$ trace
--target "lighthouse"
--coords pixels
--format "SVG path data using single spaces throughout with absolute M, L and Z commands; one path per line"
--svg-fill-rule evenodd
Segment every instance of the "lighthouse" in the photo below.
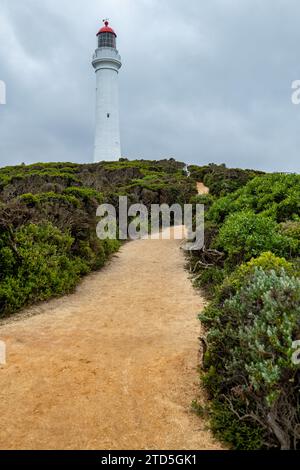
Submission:
M 104 20 L 104 25 L 97 34 L 98 46 L 94 54 L 92 64 L 95 70 L 96 76 L 96 124 L 95 135 L 94 162 L 118 160 L 121 156 L 120 132 L 119 121 L 119 103 L 118 74 L 122 65 L 120 56 L 116 47 L 116 42 L 117 36 L 115 32 L 109 25 L 108 20 Z

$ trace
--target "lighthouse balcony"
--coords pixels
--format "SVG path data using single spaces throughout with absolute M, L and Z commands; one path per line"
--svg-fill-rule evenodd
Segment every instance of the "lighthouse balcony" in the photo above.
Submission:
M 118 71 L 121 67 L 121 57 L 116 49 L 114 49 L 106 47 L 102 47 L 97 49 L 96 50 L 94 56 L 93 54 L 93 59 L 92 64 L 96 71 L 100 69 L 107 68 L 114 69 L 112 70 Z
M 97 48 L 93 56 L 93 59 L 114 59 L 120 61 L 121 61 L 121 57 L 117 50 L 109 47 L 99 47 L 101 48 Z

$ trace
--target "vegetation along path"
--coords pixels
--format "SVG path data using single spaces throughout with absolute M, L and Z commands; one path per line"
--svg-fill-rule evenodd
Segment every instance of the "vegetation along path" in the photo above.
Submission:
M 17 321 L 13 320 L 0 326 L 0 339 L 7 342 L 7 365 L 0 369 L 0 448 L 5 449 L 72 449 L 196 449 L 215 449 L 219 447 L 206 428 L 206 423 L 190 412 L 190 404 L 199 392 L 197 366 L 199 323 L 196 317 L 202 306 L 202 299 L 193 289 L 184 267 L 185 259 L 178 240 L 137 240 L 124 245 L 118 255 L 101 271 L 88 276 L 73 294 L 38 305 L 22 313 Z

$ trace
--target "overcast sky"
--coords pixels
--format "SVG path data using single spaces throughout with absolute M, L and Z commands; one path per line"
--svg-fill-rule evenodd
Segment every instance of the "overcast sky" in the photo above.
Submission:
M 106 16 L 118 35 L 118 48 L 124 62 L 119 77 L 122 155 L 131 159 L 135 158 L 156 159 L 173 157 L 181 161 L 200 164 L 214 162 L 236 167 L 248 167 L 269 170 L 300 171 L 300 107 L 291 103 L 291 82 L 300 78 L 300 0 L 41 0 L 0 0 L 0 80 L 5 81 L 7 88 L 7 105 L 0 105 L 0 165 L 54 161 L 91 162 L 93 156 L 95 89 L 95 75 L 91 65 L 91 58 L 96 46 L 96 34 Z

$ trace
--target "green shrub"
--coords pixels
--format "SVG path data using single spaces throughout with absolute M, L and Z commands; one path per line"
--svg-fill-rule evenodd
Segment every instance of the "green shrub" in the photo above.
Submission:
M 293 239 L 285 236 L 278 233 L 278 226 L 273 219 L 260 214 L 256 214 L 251 211 L 243 211 L 230 215 L 222 226 L 216 239 L 213 245 L 218 249 L 224 251 L 226 255 L 226 262 L 227 266 L 232 267 L 259 255 L 265 251 L 272 251 L 273 253 L 289 257 L 297 250 L 297 245 Z
M 193 196 L 190 200 L 190 204 L 203 204 L 205 207 L 206 212 L 212 205 L 215 201 L 215 197 L 210 194 L 204 194 L 202 195 L 197 195 Z
M 19 198 L 20 201 L 30 206 L 34 206 L 45 203 L 63 203 L 65 202 L 74 206 L 75 207 L 80 207 L 80 202 L 77 197 L 71 194 L 59 194 L 52 192 L 48 192 L 50 193 L 46 193 L 32 194 L 30 193 L 22 194 Z
M 86 203 L 90 201 L 92 199 L 94 199 L 100 204 L 104 202 L 103 194 L 102 194 L 95 190 L 90 188 L 82 187 L 76 187 L 70 186 L 72 187 L 69 187 L 64 190 L 64 194 L 73 196 L 80 199 L 84 202 Z
M 248 424 L 256 429 L 255 436 L 262 433 L 264 445 L 285 448 L 293 448 L 298 447 L 300 440 L 298 425 L 300 419 L 298 403 L 298 396 L 300 389 L 299 367 L 292 363 L 293 343 L 300 331 L 300 280 L 288 274 L 279 266 L 285 262 L 273 259 L 273 263 L 278 263 L 277 272 L 255 267 L 252 271 L 253 261 L 244 270 L 239 272 L 240 286 L 236 291 L 236 285 L 231 289 L 226 288 L 219 297 L 206 308 L 200 318 L 208 330 L 207 337 L 208 347 L 204 361 L 205 368 L 204 383 L 217 406 L 212 412 L 221 432 L 222 428 L 223 413 L 231 415 L 234 420 L 238 419 L 241 425 Z M 236 438 L 240 428 L 228 427 L 231 419 L 227 420 L 227 429 L 222 429 L 231 443 L 236 446 Z M 239 433 L 239 448 L 249 448 L 248 436 L 245 440 Z
M 245 186 L 245 184 L 256 176 L 264 173 L 258 171 L 237 169 L 227 168 L 225 164 L 220 165 L 210 164 L 209 165 L 201 167 L 194 165 L 189 166 L 189 170 L 192 178 L 196 181 L 202 182 L 209 187 L 211 194 L 219 197 L 235 191 L 241 187 Z
M 293 239 L 296 240 L 297 252 L 298 256 L 300 256 L 300 221 L 289 221 L 282 223 L 279 225 L 279 229 L 280 233 Z
M 241 264 L 236 270 L 223 280 L 223 282 L 215 291 L 217 300 L 220 301 L 220 300 L 235 294 L 237 290 L 241 288 L 246 278 L 254 274 L 256 268 L 261 268 L 266 272 L 275 271 L 275 273 L 280 274 L 283 268 L 288 275 L 293 276 L 297 275 L 297 271 L 292 263 L 287 261 L 285 258 L 279 257 L 270 252 L 265 252 L 256 258 L 252 258 L 249 262 Z
M 216 266 L 210 266 L 205 269 L 201 269 L 197 275 L 194 280 L 194 286 L 197 288 L 201 288 L 205 290 L 205 294 L 210 298 L 215 292 L 216 287 L 223 282 L 225 274 L 223 269 Z
M 87 272 L 88 268 L 84 261 L 78 258 L 72 258 L 71 249 L 74 240 L 68 234 L 64 234 L 58 229 L 50 224 L 37 225 L 29 224 L 21 227 L 15 234 L 15 253 L 7 245 L 0 249 L 1 259 L 4 259 L 6 275 L 2 277 L 0 284 L 0 311 L 1 315 L 10 313 L 33 301 L 45 300 L 54 295 L 60 295 L 74 289 L 80 275 Z
M 28 304 L 70 292 L 77 284 L 81 276 L 88 273 L 93 269 L 97 269 L 103 266 L 110 254 L 117 250 L 120 242 L 112 240 L 101 241 L 96 238 L 85 241 L 77 240 L 78 248 L 74 250 L 75 239 L 68 234 L 61 231 L 49 223 L 42 223 L 37 225 L 33 224 L 23 225 L 16 231 L 13 246 L 9 244 L 4 233 L 0 239 L 1 276 L 0 281 L 0 315 L 6 315 L 15 311 Z
M 263 430 L 255 423 L 248 421 L 241 421 L 232 411 L 229 405 L 217 399 L 215 399 L 212 403 L 210 415 L 210 419 L 211 429 L 217 438 L 224 443 L 230 443 L 233 449 L 246 451 L 251 450 L 256 450 L 264 448 L 264 444 L 263 440 L 264 434 Z M 239 411 L 242 406 L 241 402 L 239 405 Z
M 222 223 L 230 213 L 242 211 L 250 210 L 256 213 L 263 213 L 266 217 L 270 217 L 278 222 L 283 222 L 287 220 L 298 220 L 300 215 L 300 175 L 276 174 L 268 174 L 251 179 L 248 183 L 237 191 L 224 197 L 219 198 L 212 207 L 208 215 L 209 219 L 217 223 Z

